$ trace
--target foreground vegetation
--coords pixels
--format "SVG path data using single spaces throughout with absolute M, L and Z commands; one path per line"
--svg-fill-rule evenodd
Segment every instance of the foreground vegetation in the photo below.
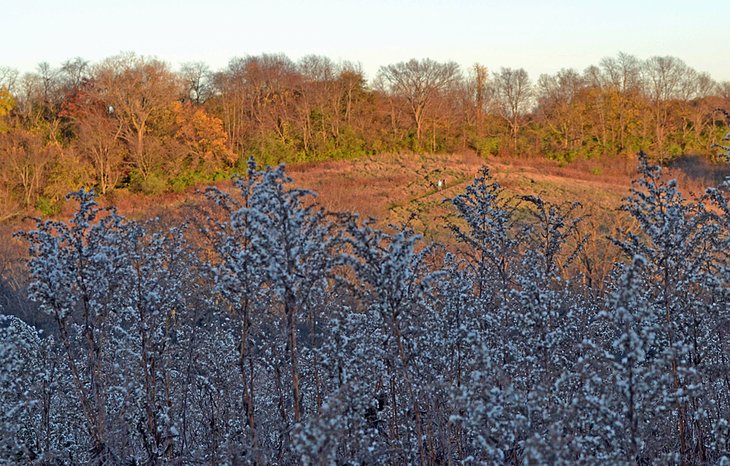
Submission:
M 448 221 L 454 247 L 423 242 L 405 226 L 381 230 L 351 214 L 334 214 L 318 208 L 307 191 L 292 188 L 282 168 L 258 171 L 252 161 L 233 194 L 210 187 L 197 207 L 200 221 L 174 226 L 132 221 L 97 205 L 93 195 L 82 190 L 72 196 L 79 208 L 70 221 L 42 221 L 21 236 L 29 245 L 30 296 L 52 325 L 46 333 L 11 315 L 0 317 L 1 460 L 21 463 L 242 464 L 441 464 L 445 463 L 530 464 L 724 464 L 730 461 L 730 287 L 730 207 L 725 186 L 710 188 L 699 199 L 684 199 L 677 185 L 642 156 L 639 177 L 622 206 L 637 228 L 612 232 L 612 240 L 623 255 L 601 285 L 587 279 L 596 257 L 586 252 L 585 220 L 577 203 L 553 203 L 535 195 L 508 196 L 485 168 L 451 204 L 457 214 Z
M 57 69 L 43 62 L 36 72 L 22 75 L 0 66 L 0 222 L 34 211 L 46 214 L 58 213 L 66 193 L 85 187 L 107 196 L 120 189 L 156 195 L 228 177 L 232 173 L 245 171 L 245 161 L 250 154 L 263 164 L 349 158 L 382 153 L 476 151 L 481 157 L 532 155 L 566 162 L 578 159 L 608 159 L 615 163 L 644 149 L 663 164 L 685 153 L 715 159 L 714 146 L 724 135 L 722 114 L 716 109 L 730 107 L 730 84 L 716 82 L 673 57 L 654 57 L 644 60 L 622 53 L 584 71 L 566 70 L 531 81 L 525 70 L 504 68 L 491 73 L 481 64 L 463 72 L 455 63 L 440 63 L 425 59 L 384 66 L 370 84 L 357 66 L 349 63 L 336 64 L 325 57 L 308 56 L 295 63 L 282 54 L 234 58 L 226 69 L 213 72 L 201 63 L 187 64 L 175 73 L 163 62 L 126 53 L 92 65 L 81 59 L 70 60 Z

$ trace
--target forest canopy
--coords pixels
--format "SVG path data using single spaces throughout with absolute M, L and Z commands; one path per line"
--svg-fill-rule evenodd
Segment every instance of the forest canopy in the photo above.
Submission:
M 385 65 L 369 84 L 358 65 L 313 55 L 294 61 L 283 55 L 258 55 L 232 59 L 225 69 L 214 71 L 203 63 L 188 63 L 175 70 L 160 60 L 126 53 L 93 64 L 76 57 L 55 68 L 42 62 L 35 72 L 25 74 L 0 66 L 0 221 L 27 211 L 55 212 L 66 193 L 84 187 L 105 194 L 120 188 L 156 195 L 223 178 L 245 170 L 245 160 L 252 155 L 262 164 L 348 158 L 381 153 L 474 151 L 483 156 L 542 157 L 567 162 L 577 159 L 601 159 L 631 156 L 643 149 L 662 165 L 681 155 L 697 155 L 716 161 L 715 146 L 724 136 L 724 118 L 717 110 L 730 108 L 730 82 L 719 83 L 674 57 L 653 57 L 643 60 L 622 52 L 582 71 L 566 69 L 532 78 L 522 69 L 474 67 L 462 69 L 455 63 L 423 59 Z

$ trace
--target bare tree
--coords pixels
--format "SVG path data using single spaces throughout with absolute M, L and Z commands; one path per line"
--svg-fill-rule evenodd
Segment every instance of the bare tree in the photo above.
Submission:
M 665 158 L 667 135 L 669 131 L 672 101 L 686 96 L 686 82 L 692 71 L 682 60 L 669 56 L 657 56 L 647 59 L 643 66 L 644 78 L 644 93 L 650 101 L 653 112 L 655 139 L 655 145 L 661 161 Z
M 61 65 L 60 73 L 64 82 L 64 86 L 68 89 L 72 89 L 80 87 L 81 85 L 91 77 L 90 72 L 90 66 L 89 62 L 79 57 L 77 57 L 72 60 L 68 60 Z
M 298 64 L 298 70 L 303 77 L 298 88 L 299 98 L 295 100 L 304 151 L 309 153 L 312 149 L 312 145 L 315 140 L 326 141 L 329 133 L 334 130 L 336 118 L 338 113 L 337 96 L 334 91 L 335 85 L 336 68 L 334 64 L 329 58 L 315 55 L 309 55 L 302 58 Z
M 116 116 L 123 125 L 122 137 L 130 147 L 134 166 L 143 178 L 147 178 L 154 168 L 156 154 L 147 147 L 148 133 L 153 120 L 171 104 L 179 95 L 179 87 L 174 75 L 169 71 L 166 64 L 157 60 L 138 57 L 132 54 L 124 54 L 104 60 L 94 71 L 96 88 L 100 99 L 108 105 L 109 112 Z
M 341 104 L 343 108 L 344 119 L 347 124 L 351 124 L 352 116 L 354 112 L 353 108 L 359 97 L 363 92 L 365 84 L 364 74 L 360 65 L 347 62 L 341 64 L 338 77 L 338 82 L 342 96 L 341 99 Z
M 489 90 L 487 85 L 488 75 L 487 67 L 476 62 L 472 68 L 467 85 L 469 93 L 473 97 L 474 115 L 474 121 L 478 135 L 483 129 L 484 118 L 487 111 L 487 103 L 489 95 Z
M 212 93 L 211 76 L 211 72 L 208 66 L 202 62 L 191 62 L 182 65 L 179 74 L 185 88 L 187 97 L 193 102 L 197 104 L 203 104 Z
M 519 132 L 525 115 L 529 110 L 532 103 L 533 90 L 532 85 L 527 72 L 523 69 L 502 68 L 499 73 L 495 74 L 493 83 L 498 113 L 507 121 L 510 128 L 513 145 L 513 150 L 517 152 L 517 144 Z
M 82 156 L 87 159 L 93 165 L 95 174 L 96 184 L 101 194 L 106 194 L 109 190 L 114 188 L 122 175 L 122 162 L 126 152 L 120 138 L 122 128 L 116 120 L 103 113 L 90 111 L 85 114 L 79 121 L 78 128 L 77 148 Z
M 52 163 L 55 154 L 52 147 L 44 145 L 41 137 L 26 131 L 15 131 L 4 135 L 0 139 L 0 152 L 3 156 L 0 160 L 0 179 L 4 185 L 17 192 L 19 200 L 26 209 L 32 207 L 40 194 L 49 168 Z
M 565 151 L 572 150 L 576 146 L 581 144 L 582 129 L 583 123 L 582 115 L 576 110 L 575 100 L 586 87 L 586 81 L 573 69 L 564 69 L 553 75 L 542 74 L 538 80 L 537 87 L 538 114 L 543 118 L 543 123 L 559 140 L 561 149 Z
M 11 93 L 16 91 L 15 87 L 17 83 L 18 77 L 18 71 L 12 68 L 4 66 L 0 66 L 0 88 L 7 88 Z
M 37 73 L 40 79 L 42 96 L 44 104 L 49 107 L 56 102 L 57 98 L 59 97 L 57 91 L 59 87 L 59 70 L 53 68 L 46 62 L 42 62 L 37 67 Z
M 642 83 L 641 68 L 641 63 L 635 56 L 620 52 L 616 58 L 608 57 L 602 59 L 600 64 L 603 72 L 603 77 L 608 85 L 612 86 L 621 92 L 635 91 L 640 89 Z
M 726 100 L 730 101 L 730 81 L 723 81 L 718 84 L 718 91 L 719 95 L 723 97 Z
M 290 129 L 292 118 L 292 102 L 296 85 L 300 78 L 294 63 L 286 55 L 276 54 L 265 54 L 258 56 L 250 56 L 232 59 L 225 71 L 216 74 L 214 78 L 215 87 L 219 95 L 220 116 L 232 150 L 239 153 L 246 149 L 251 140 L 258 142 L 262 147 L 267 137 L 272 136 L 282 145 L 286 145 L 290 138 Z
M 654 56 L 645 61 L 643 68 L 644 84 L 644 93 L 654 102 L 678 98 L 682 98 L 682 92 L 683 84 L 691 69 L 681 60 L 675 57 L 669 56 Z
M 421 143 L 424 124 L 429 105 L 435 97 L 447 88 L 461 79 L 461 75 L 458 64 L 454 62 L 441 63 L 428 59 L 418 60 L 413 59 L 409 61 L 385 66 L 380 68 L 379 75 L 387 84 L 390 92 L 404 98 L 407 102 L 416 127 L 417 142 Z

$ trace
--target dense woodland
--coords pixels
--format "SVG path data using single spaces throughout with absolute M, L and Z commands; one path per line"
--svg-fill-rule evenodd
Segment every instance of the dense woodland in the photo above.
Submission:
M 478 64 L 464 71 L 454 62 L 441 63 L 426 59 L 385 65 L 370 83 L 357 64 L 335 63 L 323 56 L 309 56 L 295 62 L 283 55 L 263 55 L 232 59 L 226 70 L 212 71 L 203 63 L 186 64 L 176 71 L 156 59 L 121 53 L 96 64 L 73 58 L 56 69 L 42 62 L 36 72 L 23 74 L 0 66 L 0 222 L 34 210 L 48 215 L 58 211 L 66 193 L 84 187 L 106 196 L 118 188 L 156 194 L 245 172 L 245 162 L 251 154 L 262 164 L 352 157 L 388 152 L 473 150 L 485 156 L 540 156 L 567 162 L 577 158 L 608 158 L 632 155 L 643 149 L 661 164 L 683 154 L 717 157 L 713 147 L 724 135 L 723 119 L 717 108 L 730 109 L 730 82 L 718 83 L 674 57 L 654 57 L 644 60 L 622 53 L 580 72 L 569 68 L 532 80 L 523 69 L 490 69 Z

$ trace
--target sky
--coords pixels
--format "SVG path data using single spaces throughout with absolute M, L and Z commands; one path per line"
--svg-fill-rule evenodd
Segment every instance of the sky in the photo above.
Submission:
M 642 59 L 657 55 L 678 57 L 697 70 L 710 73 L 717 81 L 730 80 L 730 0 L 661 1 L 649 0 L 524 0 L 449 0 L 368 0 L 354 1 L 238 0 L 0 0 L 4 19 L 0 34 L 0 66 L 33 72 L 41 61 L 57 66 L 76 56 L 95 62 L 124 51 L 166 60 L 174 68 L 185 62 L 204 61 L 213 71 L 225 68 L 231 58 L 264 53 L 284 53 L 295 60 L 309 54 L 325 55 L 334 60 L 359 62 L 370 80 L 381 66 L 414 58 L 429 58 L 439 61 L 456 61 L 465 70 L 477 62 L 496 72 L 500 67 L 525 68 L 534 80 L 542 73 L 553 73 L 571 67 L 580 71 L 606 57 L 625 52 Z

